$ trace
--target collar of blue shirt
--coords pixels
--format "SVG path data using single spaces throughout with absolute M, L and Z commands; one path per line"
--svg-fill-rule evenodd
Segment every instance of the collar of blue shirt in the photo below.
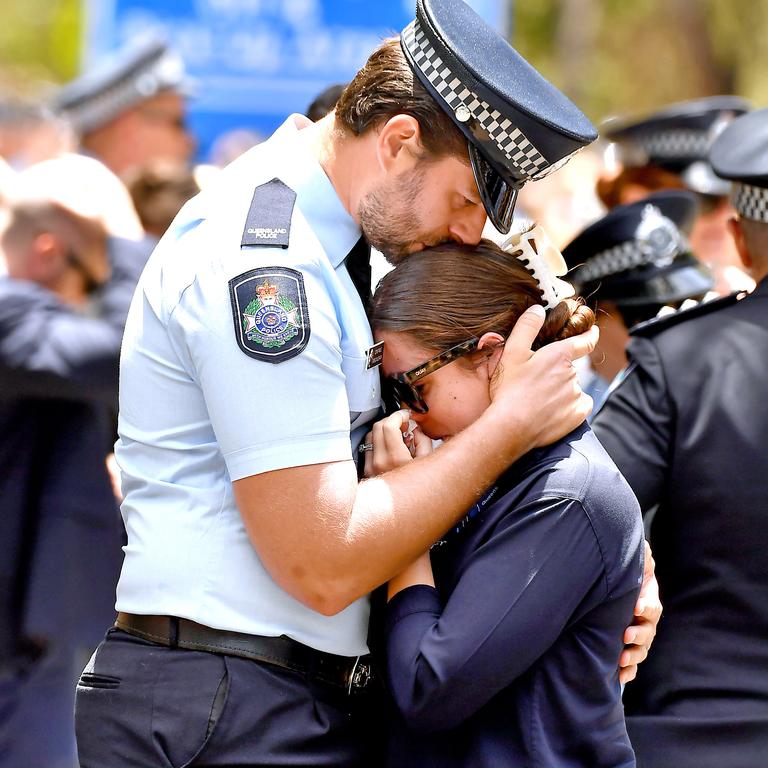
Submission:
M 343 205 L 331 182 L 311 148 L 306 136 L 301 133 L 313 124 L 301 115 L 291 115 L 270 138 L 271 143 L 274 139 L 275 150 L 282 154 L 281 179 L 298 194 L 296 203 L 320 242 L 334 268 L 339 267 L 361 236 L 361 229 Z

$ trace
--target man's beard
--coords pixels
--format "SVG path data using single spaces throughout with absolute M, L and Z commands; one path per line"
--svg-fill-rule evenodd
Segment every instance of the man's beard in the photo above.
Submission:
M 368 193 L 361 201 L 358 208 L 358 214 L 364 236 L 370 245 L 381 252 L 391 264 L 396 265 L 411 253 L 413 244 L 418 241 L 415 237 L 423 224 L 417 214 L 418 202 L 424 185 L 425 171 L 417 168 L 413 172 L 399 176 L 390 182 Z

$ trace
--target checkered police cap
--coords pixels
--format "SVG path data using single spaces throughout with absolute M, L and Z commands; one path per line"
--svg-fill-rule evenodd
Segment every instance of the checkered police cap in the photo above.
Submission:
M 579 292 L 615 302 L 620 305 L 663 304 L 701 295 L 712 287 L 712 279 L 703 267 L 692 257 L 686 235 L 690 230 L 696 215 L 697 203 L 695 196 L 683 190 L 669 190 L 651 195 L 634 203 L 617 207 L 579 234 L 562 252 L 570 269 L 569 276 Z
M 468 139 L 469 153 L 481 197 L 491 221 L 502 232 L 509 231 L 516 194 L 525 182 L 542 178 L 566 161 L 575 152 L 596 138 L 596 131 L 584 115 L 559 91 L 546 80 L 461 0 L 417 0 L 415 20 L 401 33 L 401 44 L 406 58 L 420 81 Z
M 686 186 L 693 191 L 717 195 L 727 194 L 727 189 L 713 173 L 707 161 L 708 152 L 714 140 L 729 122 L 749 109 L 749 102 L 737 96 L 715 96 L 672 104 L 641 118 L 612 118 L 601 126 L 602 136 L 616 145 L 619 159 L 626 167 L 640 167 L 651 164 L 681 175 Z
M 710 161 L 715 172 L 721 177 L 733 183 L 732 200 L 734 206 L 741 216 L 754 221 L 768 223 L 768 109 L 760 109 L 747 114 L 733 121 L 715 141 L 710 151 Z
M 466 86 L 442 60 L 419 25 L 414 21 L 402 33 L 403 46 L 411 53 L 415 64 L 454 114 L 459 121 L 465 122 L 473 118 L 478 121 L 480 129 L 484 131 L 502 154 L 509 162 L 519 178 L 525 180 L 538 178 L 550 168 L 549 164 L 528 139 L 512 122 Z
M 169 49 L 164 39 L 151 36 L 139 40 L 116 54 L 92 70 L 61 88 L 54 98 L 53 108 L 67 119 L 78 133 L 87 133 L 107 123 L 126 110 L 162 91 L 175 90 L 184 93 L 189 90 L 189 82 L 186 78 L 182 60 L 175 52 Z

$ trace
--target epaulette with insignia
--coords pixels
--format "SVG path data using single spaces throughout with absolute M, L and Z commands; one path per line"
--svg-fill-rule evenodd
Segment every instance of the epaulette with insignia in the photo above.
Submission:
M 297 193 L 279 179 L 275 178 L 255 188 L 242 237 L 241 246 L 276 246 L 287 248 L 289 243 L 291 220 Z
M 639 336 L 649 338 L 654 336 L 662 331 L 691 319 L 705 315 L 736 303 L 747 295 L 743 290 L 723 297 L 700 302 L 692 307 L 681 310 L 637 324 L 630 329 L 630 336 Z

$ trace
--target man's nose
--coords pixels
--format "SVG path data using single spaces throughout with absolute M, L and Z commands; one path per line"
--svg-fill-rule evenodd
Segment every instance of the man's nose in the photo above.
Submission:
M 480 241 L 487 216 L 484 207 L 480 205 L 469 206 L 456 215 L 449 226 L 449 232 L 452 239 L 462 244 L 475 245 Z

